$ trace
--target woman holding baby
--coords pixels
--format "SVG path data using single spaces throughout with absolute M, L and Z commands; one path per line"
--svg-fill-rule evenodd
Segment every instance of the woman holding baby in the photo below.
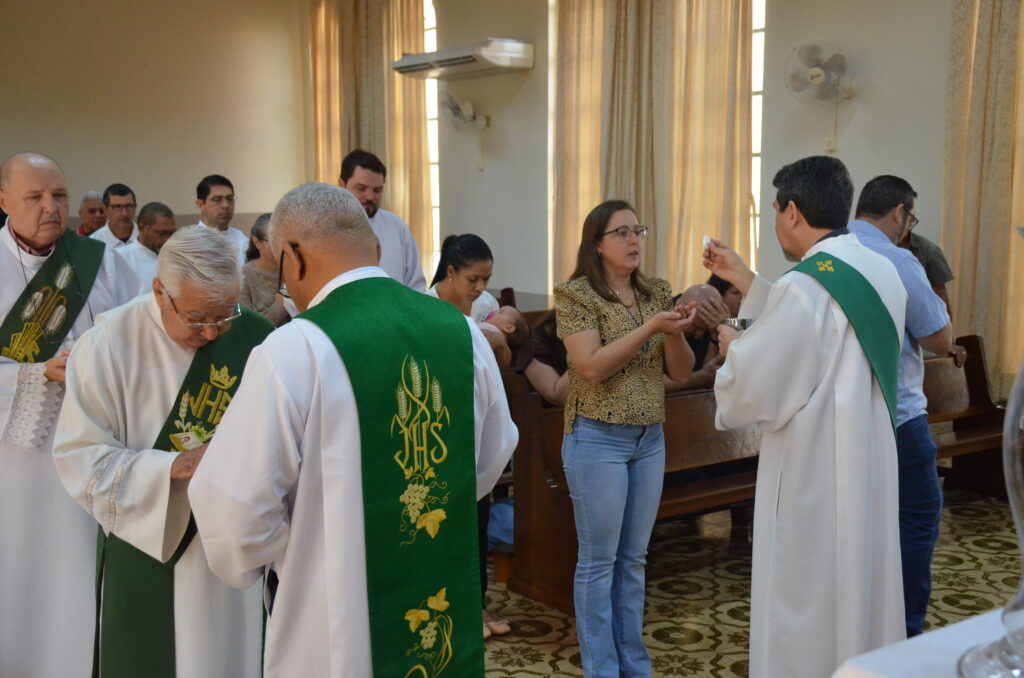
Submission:
M 660 500 L 664 470 L 664 375 L 683 382 L 691 373 L 695 358 L 682 333 L 694 321 L 696 306 L 673 307 L 670 283 L 640 272 L 643 239 L 649 228 L 640 225 L 634 209 L 622 200 L 610 200 L 595 207 L 585 219 L 574 274 L 554 289 L 558 336 L 564 340 L 569 359 L 569 380 L 562 453 L 564 469 L 573 504 L 579 548 L 574 588 L 577 628 L 584 673 L 588 677 L 651 676 L 651 660 L 642 639 L 646 553 Z

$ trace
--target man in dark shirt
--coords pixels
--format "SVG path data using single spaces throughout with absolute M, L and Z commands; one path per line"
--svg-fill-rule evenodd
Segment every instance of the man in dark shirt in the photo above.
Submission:
M 953 281 L 954 277 L 950 267 L 942 251 L 935 243 L 916 233 L 909 231 L 906 237 L 900 242 L 900 246 L 911 251 L 924 267 L 927 278 L 934 292 L 945 302 L 948 314 L 952 315 L 950 301 L 947 289 L 947 284 Z

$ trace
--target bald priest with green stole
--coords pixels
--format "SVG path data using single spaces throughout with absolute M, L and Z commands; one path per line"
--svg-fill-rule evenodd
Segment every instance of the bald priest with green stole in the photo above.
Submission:
M 6 518 L 0 525 L 0 676 L 84 677 L 89 674 L 95 606 L 91 588 L 95 555 L 95 525 L 64 492 L 51 458 L 55 422 L 63 397 L 67 351 L 94 323 L 96 316 L 133 298 L 139 282 L 126 263 L 102 243 L 66 230 L 68 211 L 68 183 L 56 161 L 38 153 L 18 153 L 0 164 L 0 207 L 9 216 L 0 229 L 0 460 L 0 514 Z
M 723 430 L 755 425 L 762 434 L 756 488 L 751 582 L 750 677 L 818 678 L 830 675 L 845 659 L 905 638 L 899 532 L 898 475 L 895 433 L 896 393 L 907 294 L 894 266 L 846 230 L 853 194 L 852 181 L 843 163 L 834 157 L 814 156 L 786 165 L 776 175 L 775 230 L 784 255 L 797 265 L 772 285 L 749 270 L 735 251 L 714 240 L 705 250 L 705 265 L 745 294 L 739 315 L 755 321 L 742 335 L 725 325 L 719 328 L 720 349 L 726 358 L 715 379 L 716 425 Z
M 190 487 L 189 495 L 211 568 L 227 582 L 243 588 L 256 580 L 265 567 L 272 601 L 267 627 L 264 675 L 268 678 L 317 677 L 481 677 L 484 673 L 478 562 L 476 500 L 491 490 L 518 442 L 492 349 L 475 324 L 453 306 L 403 286 L 378 267 L 379 247 L 363 207 L 346 189 L 311 182 L 286 193 L 272 214 L 269 241 L 280 262 L 285 289 L 302 313 L 253 351 L 240 389 Z
M 67 491 L 98 524 L 95 594 L 100 606 L 92 675 L 109 678 L 259 678 L 262 633 L 261 589 L 257 586 L 241 592 L 221 583 L 208 567 L 187 497 L 188 483 L 236 394 L 249 353 L 273 328 L 263 317 L 239 306 L 240 271 L 232 244 L 220 233 L 200 226 L 178 230 L 160 250 L 152 291 L 101 317 L 72 350 L 68 364 L 67 391 L 53 448 L 57 469 Z M 244 459 L 234 472 L 241 472 L 250 462 Z

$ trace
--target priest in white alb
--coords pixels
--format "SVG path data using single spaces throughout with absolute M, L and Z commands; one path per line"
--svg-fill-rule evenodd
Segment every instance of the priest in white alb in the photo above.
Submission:
M 152 288 L 152 281 L 156 276 L 158 255 L 160 250 L 176 229 L 175 217 L 172 210 L 165 204 L 158 202 L 151 202 L 142 207 L 138 216 L 138 233 L 137 240 L 117 250 L 118 255 L 125 259 L 140 280 L 139 294 L 148 294 Z
M 187 486 L 238 386 L 249 351 L 273 329 L 266 320 L 237 304 L 240 276 L 234 249 L 223 235 L 211 229 L 192 227 L 179 230 L 161 249 L 151 292 L 103 316 L 73 349 L 68 361 L 67 393 L 58 423 L 54 452 L 57 469 L 67 491 L 95 522 L 100 609 L 98 653 L 94 659 L 102 678 L 259 678 L 262 633 L 261 588 L 239 591 L 222 584 L 210 570 L 190 513 Z
M 51 457 L 54 426 L 63 396 L 67 349 L 94 324 L 95 316 L 131 299 L 138 281 L 126 264 L 101 242 L 67 231 L 68 189 L 64 174 L 54 160 L 36 153 L 18 153 L 0 164 L 0 206 L 9 216 L 0 230 L 0 455 L 0 512 L 5 518 L 0 526 L 0 677 L 30 676 L 42 678 L 83 678 L 90 675 L 94 619 L 95 528 L 63 490 Z
M 405 287 L 378 268 L 377 240 L 361 205 L 347 190 L 325 184 L 305 184 L 285 194 L 273 213 L 268 240 L 282 263 L 284 286 L 303 313 L 279 329 L 251 354 L 241 387 L 188 491 L 211 569 L 233 586 L 250 586 L 266 568 L 271 605 L 267 628 L 264 674 L 267 678 L 402 676 L 482 677 L 484 670 L 476 527 L 476 499 L 491 490 L 518 442 L 493 352 L 475 324 L 450 305 Z
M 836 158 L 815 156 L 786 165 L 775 176 L 776 235 L 788 260 L 799 263 L 772 285 L 749 270 L 735 252 L 716 240 L 704 250 L 705 265 L 745 294 L 740 316 L 753 319 L 753 325 L 741 334 L 727 325 L 719 328 L 721 351 L 727 356 L 716 377 L 717 425 L 723 429 L 757 426 L 762 435 L 757 478 L 753 538 L 750 640 L 750 675 L 754 678 L 821 678 L 829 675 L 847 658 L 905 638 L 899 535 L 898 474 L 894 429 L 898 366 L 907 294 L 892 263 L 867 248 L 845 229 L 854 192 L 846 167 Z

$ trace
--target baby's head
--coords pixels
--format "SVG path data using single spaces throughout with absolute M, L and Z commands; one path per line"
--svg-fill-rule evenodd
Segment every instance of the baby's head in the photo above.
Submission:
M 510 349 L 515 350 L 524 345 L 529 337 L 529 327 L 523 316 L 514 306 L 502 306 L 495 312 L 490 314 L 485 321 L 498 329 L 505 334 Z

